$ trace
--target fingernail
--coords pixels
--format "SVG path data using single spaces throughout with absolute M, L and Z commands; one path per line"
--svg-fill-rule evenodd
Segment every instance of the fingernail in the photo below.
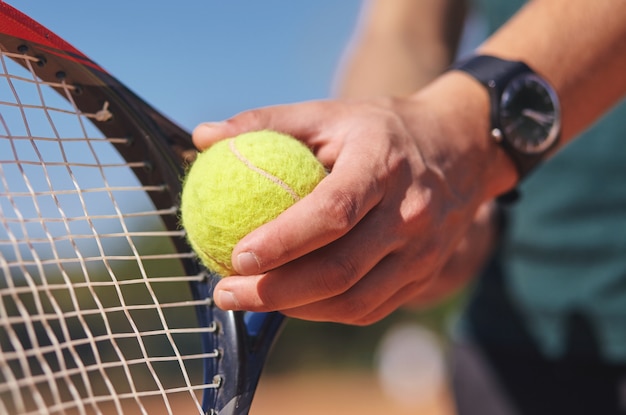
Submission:
M 219 290 L 215 298 L 218 307 L 224 310 L 236 310 L 240 309 L 240 305 L 236 297 L 232 292 L 224 290 Z
M 257 257 L 254 253 L 250 252 L 244 252 L 237 255 L 237 271 L 244 275 L 251 275 L 256 274 L 260 272 L 260 264 Z

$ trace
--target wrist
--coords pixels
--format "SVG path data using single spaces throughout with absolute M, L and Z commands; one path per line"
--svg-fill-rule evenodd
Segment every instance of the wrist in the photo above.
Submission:
M 518 178 L 517 170 L 511 159 L 490 134 L 490 97 L 484 86 L 467 74 L 455 70 L 442 75 L 428 86 L 414 94 L 411 98 L 417 112 L 427 107 L 430 119 L 437 120 L 437 135 L 442 139 L 434 141 L 427 151 L 429 161 L 437 165 L 456 193 L 462 195 L 470 193 L 480 202 L 492 199 L 514 188 Z M 421 127 L 417 122 L 413 126 L 417 136 Z

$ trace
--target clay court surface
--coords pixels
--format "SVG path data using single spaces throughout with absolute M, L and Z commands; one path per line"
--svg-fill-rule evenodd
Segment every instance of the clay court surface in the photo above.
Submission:
M 304 372 L 302 373 L 265 376 L 259 386 L 253 407 L 250 415 L 383 415 L 455 415 L 445 391 L 411 407 L 400 406 L 386 397 L 377 382 L 376 377 L 367 372 Z

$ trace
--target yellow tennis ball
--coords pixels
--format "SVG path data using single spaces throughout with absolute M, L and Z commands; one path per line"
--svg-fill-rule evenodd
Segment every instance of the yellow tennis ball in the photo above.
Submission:
M 324 167 L 305 145 L 291 136 L 268 130 L 247 133 L 221 141 L 200 153 L 189 169 L 184 180 L 181 198 L 181 222 L 187 234 L 188 241 L 204 265 L 210 270 L 222 276 L 228 276 L 234 273 L 231 257 L 234 246 L 246 235 L 260 226 L 276 218 L 280 213 L 311 192 L 326 175 Z

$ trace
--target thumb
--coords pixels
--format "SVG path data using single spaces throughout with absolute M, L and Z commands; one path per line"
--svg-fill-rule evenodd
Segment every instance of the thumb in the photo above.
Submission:
M 204 150 L 219 141 L 224 139 L 233 137 L 248 132 L 261 130 L 269 128 L 269 117 L 267 109 L 257 109 L 241 113 L 225 121 L 217 122 L 208 122 L 200 124 L 195 128 L 192 134 L 192 139 L 195 146 L 200 150 Z
M 195 146 L 200 150 L 204 150 L 219 141 L 228 138 L 233 137 L 251 129 L 249 127 L 247 130 L 243 129 L 241 125 L 232 123 L 228 121 L 221 122 L 208 122 L 200 124 L 192 131 L 192 140 Z
M 269 129 L 291 135 L 305 142 L 312 148 L 321 145 L 314 140 L 320 125 L 333 113 L 334 107 L 329 107 L 323 102 L 314 102 L 271 106 L 249 110 L 238 114 L 226 121 L 205 123 L 199 125 L 194 129 L 192 137 L 194 145 L 202 151 L 220 140 L 233 137 L 248 132 Z

